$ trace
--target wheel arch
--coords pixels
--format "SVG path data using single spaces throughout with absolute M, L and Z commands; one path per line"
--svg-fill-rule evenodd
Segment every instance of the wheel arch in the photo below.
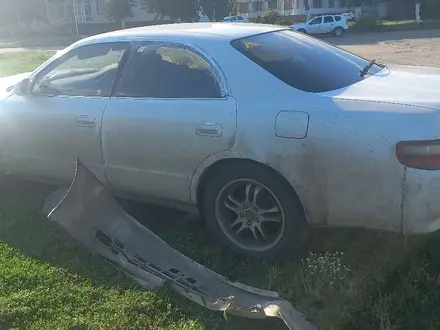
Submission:
M 217 161 L 206 167 L 200 176 L 197 182 L 196 189 L 196 201 L 198 209 L 203 212 L 202 208 L 203 202 L 203 196 L 207 185 L 210 179 L 214 176 L 216 171 L 223 167 L 228 166 L 232 166 L 238 163 L 247 163 L 251 166 L 257 166 L 271 172 L 284 180 L 295 197 L 299 207 L 300 207 L 305 219 L 307 220 L 307 214 L 305 210 L 304 205 L 301 200 L 291 183 L 278 171 L 272 167 L 268 165 L 251 159 L 241 158 L 225 158 Z

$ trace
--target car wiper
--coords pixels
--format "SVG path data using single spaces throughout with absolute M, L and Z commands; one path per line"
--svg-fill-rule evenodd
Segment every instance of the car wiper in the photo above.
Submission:
M 363 69 L 363 70 L 360 71 L 360 77 L 364 77 L 368 72 L 375 63 L 376 65 L 376 60 L 374 59 L 370 61 Z

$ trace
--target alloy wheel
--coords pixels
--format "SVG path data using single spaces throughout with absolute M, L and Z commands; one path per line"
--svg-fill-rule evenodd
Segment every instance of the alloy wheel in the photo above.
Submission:
M 216 200 L 216 216 L 220 227 L 229 240 L 241 248 L 246 250 L 257 251 L 265 251 L 274 247 L 282 238 L 285 228 L 285 216 L 281 203 L 274 193 L 268 188 L 262 184 L 250 179 L 239 179 L 230 182 L 221 189 Z

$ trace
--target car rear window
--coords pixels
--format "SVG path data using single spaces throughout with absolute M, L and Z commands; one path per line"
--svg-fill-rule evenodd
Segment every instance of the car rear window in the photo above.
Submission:
M 308 92 L 320 93 L 346 87 L 367 78 L 381 70 L 383 66 L 373 65 L 368 74 L 361 78 L 360 71 L 370 62 L 365 59 L 325 42 L 309 36 L 289 30 L 283 30 L 253 36 L 233 41 L 232 46 L 258 65 L 285 83 L 297 89 Z

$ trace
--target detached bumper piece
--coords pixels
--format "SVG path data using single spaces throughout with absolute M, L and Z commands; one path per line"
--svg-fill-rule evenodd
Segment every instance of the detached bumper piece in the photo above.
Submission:
M 190 259 L 173 248 L 130 216 L 118 203 L 88 168 L 78 160 L 75 176 L 71 187 L 55 208 L 49 213 L 48 218 L 59 225 L 90 252 L 104 259 L 123 271 L 139 284 L 148 289 L 155 289 L 167 283 L 178 292 L 195 303 L 214 311 L 222 311 L 226 314 L 254 318 L 276 317 L 282 319 L 291 330 L 306 330 L 317 329 L 302 316 L 291 304 L 278 296 L 276 292 L 263 290 L 233 282 Z

